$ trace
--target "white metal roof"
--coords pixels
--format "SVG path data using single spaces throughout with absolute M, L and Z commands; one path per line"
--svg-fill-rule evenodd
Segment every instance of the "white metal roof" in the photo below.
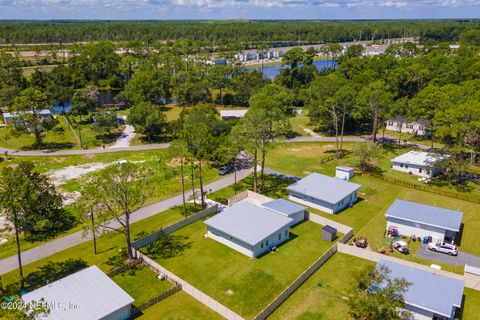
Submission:
M 272 210 L 247 202 L 240 202 L 234 206 L 227 208 L 222 212 L 205 221 L 206 225 L 222 232 L 246 243 L 253 246 L 255 245 L 284 227 L 288 226 L 294 220 Z
M 385 214 L 386 216 L 431 226 L 438 227 L 448 230 L 459 232 L 461 225 L 463 216 L 463 212 L 437 207 L 427 205 L 408 201 L 396 199 L 392 205 L 389 208 Z
M 95 265 L 87 268 L 35 290 L 22 296 L 22 300 L 27 303 L 34 301 L 39 302 L 42 298 L 50 305 L 56 307 L 50 308 L 50 312 L 45 318 L 49 320 L 89 320 L 100 319 L 132 303 L 135 300 L 130 296 Z M 78 305 L 78 308 L 69 308 L 73 304 Z
M 410 151 L 408 152 L 403 154 L 391 160 L 391 162 L 397 163 L 412 164 L 416 165 L 427 166 L 433 164 L 433 163 L 441 158 L 439 155 L 437 155 L 425 152 L 414 151 Z
M 358 190 L 361 186 L 358 184 L 332 177 L 317 173 L 313 173 L 286 188 L 291 191 L 325 201 L 328 203 L 335 204 L 350 194 Z
M 240 109 L 238 110 L 220 110 L 220 115 L 223 119 L 225 117 L 236 118 L 240 118 L 244 117 L 246 113 L 249 110 L 245 109 Z
M 406 304 L 439 314 L 449 318 L 452 313 L 453 307 L 461 307 L 463 295 L 464 282 L 459 280 L 435 273 L 432 268 L 432 272 L 415 268 L 387 260 L 380 260 L 377 265 L 377 269 L 381 265 L 386 266 L 390 271 L 389 277 L 396 278 L 403 278 L 411 284 L 406 291 L 404 296 Z

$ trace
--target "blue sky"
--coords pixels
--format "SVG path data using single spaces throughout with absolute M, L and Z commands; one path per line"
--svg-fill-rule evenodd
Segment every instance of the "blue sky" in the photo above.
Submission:
M 249 19 L 372 19 L 433 18 L 480 18 L 480 0 L 0 0 L 0 19 L 234 19 L 238 18 Z

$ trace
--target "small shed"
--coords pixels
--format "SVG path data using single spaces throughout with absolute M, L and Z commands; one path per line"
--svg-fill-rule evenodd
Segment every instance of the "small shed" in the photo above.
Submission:
M 337 166 L 336 169 L 336 178 L 338 178 L 344 180 L 350 180 L 354 175 L 354 168 L 343 166 Z
M 322 238 L 323 240 L 331 242 L 335 240 L 336 238 L 336 234 L 337 230 L 333 227 L 329 225 L 325 225 L 322 229 Z

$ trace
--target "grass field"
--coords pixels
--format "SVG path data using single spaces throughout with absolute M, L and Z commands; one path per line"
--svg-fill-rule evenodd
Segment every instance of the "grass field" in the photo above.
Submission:
M 349 319 L 349 313 L 348 298 L 355 281 L 356 274 L 365 269 L 373 269 L 376 263 L 340 253 L 337 253 L 331 258 L 317 271 L 282 305 L 273 313 L 269 319 L 275 320 L 286 319 L 299 319 L 303 320 L 312 319 Z
M 24 266 L 24 274 L 27 275 L 36 271 L 50 261 L 57 262 L 64 261 L 68 259 L 77 259 L 85 261 L 89 265 L 96 265 L 105 272 L 107 272 L 115 268 L 115 262 L 120 256 L 119 250 L 126 248 L 124 236 L 114 232 L 110 232 L 97 239 L 97 252 L 96 256 L 93 251 L 93 240 L 91 240 L 54 254 L 48 257 Z M 158 214 L 154 216 L 132 224 L 131 229 L 132 239 L 138 239 L 159 229 L 183 219 L 183 208 L 177 207 Z M 4 286 L 13 283 L 18 284 L 19 280 L 18 269 L 1 276 Z
M 114 281 L 128 293 L 131 297 L 135 299 L 134 305 L 139 305 L 174 287 L 168 280 L 159 280 L 156 273 L 140 264 L 135 269 L 123 272 L 111 278 Z
M 151 172 L 147 179 L 146 198 L 144 206 L 176 195 L 181 193 L 181 178 L 179 168 L 169 163 L 168 150 L 153 150 L 132 153 L 127 152 L 123 153 L 110 153 L 90 155 L 82 155 L 51 157 L 12 157 L 7 161 L 0 162 L 0 169 L 5 166 L 15 166 L 19 161 L 24 160 L 33 161 L 38 171 L 44 173 L 68 167 L 74 165 L 78 165 L 92 163 L 109 163 L 123 159 L 132 162 L 142 162 L 141 165 Z M 73 179 L 56 187 L 60 192 L 67 191 L 79 191 L 82 179 L 97 174 L 93 172 L 79 178 Z M 8 242 L 0 246 L 0 259 L 16 254 L 16 246 L 12 236 Z M 219 177 L 216 169 L 205 165 L 204 170 L 204 183 L 206 184 L 215 180 Z M 22 236 L 21 245 L 23 251 L 45 243 L 41 241 L 35 242 L 25 241 Z M 79 224 L 73 228 L 58 235 L 57 238 L 79 230 L 83 227 Z M 81 214 L 76 207 L 71 206 L 67 208 L 77 217 Z M 191 185 L 190 174 L 185 177 L 185 182 L 189 189 Z M 196 178 L 195 184 L 198 188 L 198 179 Z
M 159 319 L 166 320 L 206 320 L 204 319 L 219 320 L 224 318 L 184 292 L 180 291 L 145 310 L 142 315 L 136 318 L 139 320 L 155 320 Z
M 42 149 L 57 149 L 55 148 L 67 149 L 78 148 L 78 143 L 73 133 L 64 118 L 60 116 L 57 118 L 59 122 L 54 128 L 42 134 L 44 147 Z M 0 146 L 16 150 L 30 149 L 34 143 L 35 139 L 33 134 L 27 133 L 18 135 L 13 132 L 10 126 L 3 127 L 0 127 Z
M 265 306 L 324 252 L 333 244 L 320 239 L 322 226 L 307 221 L 291 229 L 291 233 L 297 236 L 281 246 L 277 252 L 268 254 L 256 259 L 252 259 L 230 248 L 204 236 L 206 227 L 201 220 L 172 234 L 174 244 L 178 249 L 177 254 L 172 257 L 165 257 L 148 254 L 162 265 L 183 279 L 241 315 L 250 318 L 262 310 Z
M 362 235 L 367 237 L 371 246 L 375 250 L 385 246 L 384 235 L 386 224 L 385 212 L 396 198 L 463 211 L 464 215 L 463 221 L 464 227 L 460 249 L 470 253 L 480 255 L 480 247 L 477 243 L 477 231 L 480 227 L 480 206 L 477 204 L 417 190 L 407 188 L 389 183 L 367 175 L 354 177 L 352 181 L 362 185 L 359 196 L 360 200 L 355 206 L 336 215 L 331 215 L 312 209 L 312 211 L 331 219 L 353 227 L 356 235 Z M 303 177 L 311 172 L 318 172 L 328 175 L 333 176 L 335 172 L 335 166 L 339 164 L 353 166 L 357 164 L 354 156 L 348 156 L 338 161 L 333 161 L 321 166 L 320 160 L 327 155 L 334 145 L 314 143 L 286 143 L 275 146 L 267 156 L 266 166 L 274 170 Z M 411 254 L 403 258 L 430 265 L 431 262 L 420 259 Z M 387 151 L 384 159 L 380 160 L 380 164 L 387 161 L 397 151 Z M 462 267 L 448 266 L 442 266 L 448 270 L 462 273 Z M 353 144 L 347 144 L 346 148 L 350 148 Z

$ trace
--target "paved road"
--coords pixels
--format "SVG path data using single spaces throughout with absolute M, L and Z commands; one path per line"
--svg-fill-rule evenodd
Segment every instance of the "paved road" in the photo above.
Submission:
M 426 245 L 422 245 L 417 252 L 415 256 L 429 260 L 438 262 L 450 265 L 459 265 L 463 266 L 466 264 L 477 267 L 480 267 L 480 257 L 470 254 L 459 251 L 458 256 L 456 257 L 441 253 L 429 251 Z
M 51 241 L 26 251 L 22 253 L 22 260 L 24 265 L 34 262 L 41 259 L 89 240 L 89 238 L 84 238 L 81 231 L 79 231 Z M 174 207 L 182 204 L 182 194 L 170 198 L 142 208 L 132 214 L 131 219 L 132 223 L 142 220 Z M 230 174 L 218 180 L 206 185 L 204 189 L 208 191 L 216 191 L 226 187 L 234 183 L 234 175 Z M 17 260 L 17 256 L 15 255 L 4 259 L 0 260 L 0 274 L 4 274 L 18 268 Z M 250 174 L 251 169 L 246 169 L 237 172 L 237 180 L 241 180 Z M 109 227 L 119 227 L 118 223 L 112 220 Z M 187 198 L 192 194 L 190 190 L 187 193 Z
M 8 152 L 9 154 L 19 156 L 53 156 L 76 155 L 82 155 L 106 153 L 129 151 L 154 150 L 168 148 L 170 144 L 168 143 L 161 143 L 159 144 L 154 144 L 130 146 L 126 147 L 104 148 L 85 149 L 75 150 L 43 150 L 21 151 L 0 147 L 0 153 Z M 299 137 L 285 140 L 282 142 L 336 142 L 335 137 L 317 137 L 309 136 L 307 137 Z M 367 136 L 349 136 L 344 138 L 343 142 L 367 142 L 371 141 L 371 138 Z M 385 136 L 385 140 L 379 137 L 379 142 L 398 144 L 398 139 L 390 136 Z M 426 145 L 402 142 L 401 145 L 406 145 L 425 150 L 430 149 L 430 146 Z

